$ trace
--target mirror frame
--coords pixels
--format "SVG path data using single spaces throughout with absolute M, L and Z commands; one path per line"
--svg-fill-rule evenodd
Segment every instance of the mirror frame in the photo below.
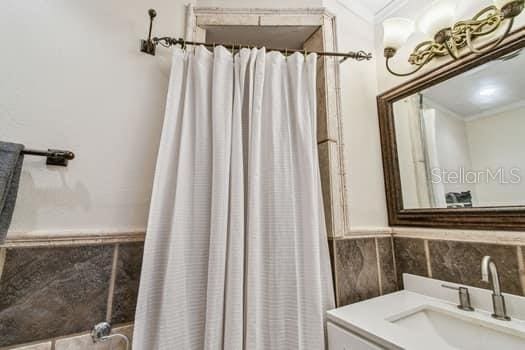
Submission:
M 440 66 L 388 91 L 377 97 L 380 134 L 388 214 L 390 226 L 409 226 L 462 229 L 489 230 L 525 231 L 525 206 L 511 206 L 457 209 L 433 208 L 411 209 L 404 209 L 395 130 L 393 110 L 393 103 L 432 86 L 438 84 L 492 60 L 521 48 L 525 48 L 525 26 L 511 33 L 497 48 L 482 55 L 466 54 L 459 59 Z M 489 43 L 484 47 L 488 47 L 492 43 Z

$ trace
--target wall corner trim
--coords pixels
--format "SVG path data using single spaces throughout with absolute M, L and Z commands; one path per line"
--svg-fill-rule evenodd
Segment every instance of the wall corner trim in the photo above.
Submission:
M 352 238 L 357 238 L 378 237 L 390 237 L 392 234 L 392 228 L 388 227 L 353 227 L 348 230 L 345 234 L 343 238 L 345 239 Z
M 69 246 L 100 245 L 119 243 L 136 242 L 143 242 L 145 239 L 145 229 L 140 230 L 104 231 L 103 230 L 85 231 L 80 231 L 53 232 L 49 231 L 16 233 L 12 233 L 8 234 L 6 241 L 0 245 L 0 248 L 19 248 L 42 247 Z

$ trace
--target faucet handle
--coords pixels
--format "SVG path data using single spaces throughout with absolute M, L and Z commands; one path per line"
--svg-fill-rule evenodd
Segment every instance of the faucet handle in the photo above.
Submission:
M 459 299 L 460 303 L 457 307 L 462 310 L 465 311 L 474 311 L 474 309 L 471 305 L 470 296 L 468 288 L 464 287 L 457 287 L 444 284 L 441 285 L 441 286 L 448 289 L 457 290 L 459 293 Z

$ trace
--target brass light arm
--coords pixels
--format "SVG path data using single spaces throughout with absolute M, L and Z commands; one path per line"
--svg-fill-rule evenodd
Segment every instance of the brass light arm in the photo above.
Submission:
M 412 53 L 409 58 L 409 62 L 413 65 L 419 65 L 428 60 L 429 56 L 436 57 L 441 57 L 446 56 L 448 52 L 446 47 L 445 47 L 444 43 L 438 43 L 434 41 L 427 41 L 421 43 L 416 47 Z
M 393 75 L 394 75 L 398 77 L 405 77 L 414 74 L 420 70 L 424 67 L 424 63 L 423 65 L 421 65 L 414 70 L 410 72 L 406 73 L 398 73 L 394 71 L 390 68 L 390 63 L 389 65 L 390 58 L 387 58 L 386 61 L 386 67 L 388 71 L 389 72 Z
M 494 48 L 498 47 L 511 31 L 513 27 L 514 22 L 514 18 L 511 18 L 508 23 L 507 27 L 504 34 L 492 45 L 488 48 L 486 48 L 483 50 L 478 49 L 473 45 L 472 40 L 472 35 L 473 35 L 470 28 L 467 28 L 466 39 L 467 45 L 471 51 L 472 52 L 476 54 L 483 54 L 494 49 Z
M 392 74 L 399 77 L 404 77 L 409 76 L 417 72 L 422 69 L 425 65 L 433 59 L 434 55 L 433 53 L 430 53 L 422 62 L 418 63 L 418 67 L 414 70 L 410 72 L 406 73 L 398 73 L 392 70 L 390 66 L 390 62 L 391 58 L 393 58 L 396 52 L 396 50 L 391 48 L 386 48 L 385 50 L 386 64 L 386 69 Z
M 457 22 L 452 28 L 442 30 L 436 35 L 435 42 L 442 44 L 450 56 L 457 60 L 460 57 L 459 50 L 466 46 L 472 47 L 468 44 L 471 43 L 473 38 L 476 37 L 488 35 L 496 31 L 500 26 L 505 17 L 495 6 L 489 6 L 478 13 L 470 20 Z M 510 32 L 510 28 L 498 41 L 495 46 L 498 46 L 506 35 Z

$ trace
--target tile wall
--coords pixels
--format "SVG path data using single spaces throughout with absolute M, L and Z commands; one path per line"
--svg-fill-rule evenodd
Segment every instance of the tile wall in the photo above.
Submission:
M 90 245 L 88 241 L 56 244 L 10 244 L 0 247 L 0 349 L 24 349 L 28 350 L 63 349 L 73 350 L 91 348 L 99 350 L 109 349 L 109 344 L 100 344 L 93 348 L 89 332 L 96 323 L 108 320 L 122 332 L 131 334 L 131 324 L 133 320 L 139 283 L 144 238 L 135 240 L 111 241 L 98 240 Z M 363 235 L 329 239 L 329 244 L 337 304 L 339 307 L 397 291 L 402 288 L 402 273 L 409 273 L 484 288 L 489 288 L 480 279 L 480 264 L 483 256 L 491 255 L 498 266 L 503 292 L 525 296 L 525 245 L 523 241 L 498 243 L 497 237 L 493 238 L 494 242 L 429 238 L 424 235 L 405 237 L 394 232 L 393 236 L 386 234 Z M 114 343 L 115 350 L 124 344 Z
M 500 244 L 469 241 L 442 240 L 418 238 L 394 237 L 394 244 L 398 282 L 402 285 L 401 273 L 407 273 L 483 288 L 489 288 L 488 284 L 481 281 L 481 260 L 486 255 L 491 256 L 497 265 L 503 292 L 525 296 L 525 271 L 523 266 L 525 246 L 514 244 Z
M 502 290 L 507 293 L 525 296 L 525 233 L 511 233 L 487 231 L 483 232 L 445 231 L 434 230 L 430 237 L 425 229 L 411 229 L 408 237 L 394 229 L 393 237 L 383 235 L 364 237 L 349 237 L 329 240 L 337 304 L 339 307 L 365 300 L 402 289 L 402 274 L 407 273 L 488 289 L 489 285 L 481 281 L 481 260 L 486 255 L 491 256 L 497 265 L 500 277 Z
M 69 335 L 76 335 L 72 344 L 83 340 L 82 334 L 90 331 L 96 323 L 108 320 L 113 325 L 123 325 L 133 321 L 138 290 L 143 248 L 143 242 L 130 240 L 108 242 L 99 239 L 94 243 L 90 244 L 74 242 L 57 244 L 53 242 L 34 244 L 7 244 L 0 248 L 0 349 L 9 348 L 26 349 L 17 345 L 37 342 L 27 349 L 48 349 L 47 344 L 52 344 L 55 350 L 62 349 L 81 349 L 81 347 L 67 345 L 69 340 L 62 337 Z
M 343 306 L 393 292 L 398 290 L 394 260 L 392 237 L 385 235 L 377 236 L 351 237 L 329 240 L 332 262 L 337 306 Z

